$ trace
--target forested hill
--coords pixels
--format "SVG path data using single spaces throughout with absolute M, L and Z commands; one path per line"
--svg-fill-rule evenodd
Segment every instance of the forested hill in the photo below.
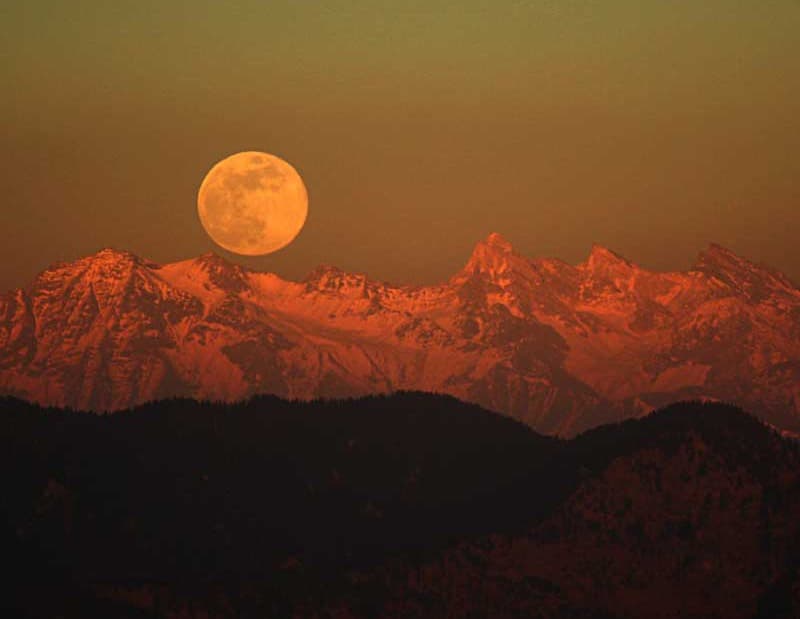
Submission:
M 107 416 L 42 408 L 13 399 L 0 399 L 0 479 L 3 485 L 2 538 L 16 576 L 7 602 L 31 616 L 123 616 L 140 611 L 175 617 L 183 607 L 225 617 L 251 611 L 260 616 L 315 616 L 311 609 L 337 609 L 352 617 L 436 617 L 453 607 L 458 617 L 493 608 L 491 617 L 514 611 L 529 616 L 659 616 L 637 613 L 636 599 L 657 602 L 667 589 L 681 593 L 656 607 L 677 612 L 696 602 L 710 617 L 726 597 L 743 607 L 743 618 L 770 607 L 792 609 L 800 533 L 800 460 L 796 446 L 744 412 L 721 404 L 679 403 L 639 420 L 603 427 L 567 441 L 541 436 L 518 422 L 446 396 L 402 393 L 360 399 L 298 403 L 265 396 L 237 405 L 168 400 Z

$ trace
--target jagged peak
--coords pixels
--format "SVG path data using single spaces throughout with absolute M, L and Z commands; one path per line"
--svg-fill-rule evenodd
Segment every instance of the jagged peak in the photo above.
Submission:
M 706 249 L 702 250 L 698 255 L 694 265 L 694 269 L 700 269 L 713 265 L 743 266 L 744 265 L 756 266 L 755 264 L 737 254 L 731 250 L 715 242 L 710 242 Z
M 366 275 L 360 274 L 350 273 L 334 265 L 322 264 L 316 267 L 304 277 L 302 281 L 306 286 L 306 290 L 316 290 L 327 289 L 325 290 L 339 289 L 346 285 L 350 286 L 359 284 L 363 285 L 366 281 Z
M 302 279 L 305 284 L 312 284 L 322 282 L 329 282 L 333 281 L 354 283 L 361 284 L 371 283 L 369 277 L 364 273 L 351 273 L 334 265 L 326 264 L 320 264 Z
M 242 268 L 240 265 L 233 263 L 215 252 L 209 251 L 194 259 L 197 264 L 207 268 L 215 266 L 220 267 L 225 267 Z
M 363 273 L 350 273 L 332 265 L 320 265 L 310 272 L 303 280 L 306 293 L 320 293 L 361 297 L 367 299 L 379 289 L 382 284 L 370 281 L 367 275 Z
M 706 251 L 712 253 L 716 253 L 733 256 L 736 256 L 735 252 L 725 247 L 718 243 L 714 242 L 709 242 L 708 246 Z
M 105 247 L 95 253 L 83 258 L 94 263 L 122 263 L 143 264 L 147 262 L 132 252 L 125 250 L 121 250 L 111 247 Z
M 310 282 L 317 281 L 323 277 L 338 276 L 342 276 L 346 274 L 344 270 L 334 265 L 324 264 L 320 264 L 311 271 L 303 278 L 302 282 Z
M 711 243 L 699 253 L 691 270 L 713 274 L 725 279 L 732 276 L 737 278 L 750 277 L 756 273 L 760 273 L 762 277 L 768 274 L 778 279 L 785 280 L 785 276 L 770 267 L 753 262 L 737 254 L 731 250 L 717 243 Z
M 614 251 L 599 243 L 593 243 L 592 247 L 588 256 L 583 265 L 591 269 L 595 269 L 604 266 L 622 266 L 630 268 L 636 268 L 635 264 L 626 258 Z
M 760 285 L 768 281 L 790 289 L 796 289 L 795 284 L 788 279 L 783 273 L 769 266 L 754 262 L 737 254 L 731 250 L 717 243 L 711 243 L 699 253 L 691 270 L 702 272 L 713 275 L 731 284 L 738 281 L 752 280 Z
M 107 246 L 97 251 L 93 256 L 96 257 L 132 257 L 137 258 L 139 257 L 127 250 L 120 250 L 111 246 Z
M 227 261 L 221 256 L 217 253 L 213 251 L 208 251 L 196 257 L 196 260 L 201 261 Z
M 110 247 L 105 247 L 94 253 L 72 260 L 63 260 L 55 262 L 38 274 L 33 285 L 44 280 L 61 277 L 66 273 L 80 273 L 86 270 L 101 273 L 107 271 L 119 274 L 140 266 L 151 267 L 156 265 L 142 259 L 130 251 L 120 250 Z
M 514 251 L 511 243 L 500 234 L 501 233 L 493 232 L 488 235 L 486 239 L 478 243 L 478 246 L 484 246 L 505 253 L 511 253 Z
M 485 239 L 480 241 L 476 244 L 464 270 L 471 273 L 488 271 L 495 272 L 499 270 L 503 270 L 508 264 L 509 259 L 515 257 L 519 258 L 515 252 L 511 244 L 502 236 L 498 233 L 492 233 Z
M 193 261 L 198 267 L 210 274 L 214 273 L 231 277 L 241 278 L 251 271 L 240 264 L 233 262 L 218 254 L 212 251 L 202 254 Z
M 197 273 L 202 273 L 201 279 L 206 278 L 208 283 L 222 290 L 229 292 L 243 291 L 249 288 L 248 277 L 251 271 L 236 263 L 230 261 L 214 252 L 207 252 L 197 257 L 161 267 L 163 274 L 175 270 L 192 279 L 197 277 Z
M 476 244 L 471 255 L 467 266 L 472 265 L 477 265 L 487 262 L 491 262 L 497 258 L 501 258 L 509 256 L 515 253 L 511 243 L 498 233 L 494 232 Z

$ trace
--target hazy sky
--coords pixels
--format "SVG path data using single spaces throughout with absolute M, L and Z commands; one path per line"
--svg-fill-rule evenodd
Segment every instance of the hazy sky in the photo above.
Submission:
M 800 0 L 392 1 L 80 1 L 5 0 L 0 6 L 0 130 L 2 135 L 0 289 L 21 285 L 50 263 L 115 246 L 164 263 L 215 249 L 196 216 L 196 192 L 206 171 L 218 160 L 240 150 L 265 150 L 290 161 L 305 178 L 311 200 L 307 225 L 294 244 L 271 256 L 241 262 L 296 279 L 323 262 L 395 282 L 441 281 L 463 264 L 476 241 L 494 230 L 503 233 L 523 254 L 555 256 L 578 263 L 597 241 L 652 269 L 686 268 L 709 240 L 784 270 L 797 281 L 800 272 Z

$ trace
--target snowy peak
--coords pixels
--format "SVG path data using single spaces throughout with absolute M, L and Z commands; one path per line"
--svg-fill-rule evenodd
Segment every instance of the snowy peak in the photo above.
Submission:
M 486 247 L 502 253 L 513 253 L 513 248 L 510 242 L 505 239 L 500 233 L 494 232 L 489 234 L 485 240 L 479 243 L 480 246 L 484 246 Z
M 516 253 L 510 243 L 498 233 L 492 233 L 484 240 L 477 243 L 466 265 L 453 279 L 457 283 L 478 276 L 482 276 L 496 283 L 509 279 L 515 274 L 530 274 L 533 270 L 529 260 Z
M 100 250 L 93 255 L 88 257 L 87 259 L 95 263 L 106 264 L 121 263 L 135 263 L 139 264 L 143 262 L 141 258 L 129 251 L 114 249 L 116 248 L 107 247 Z
M 48 279 L 53 276 L 60 277 L 71 274 L 75 275 L 105 277 L 118 277 L 128 272 L 135 267 L 143 265 L 144 261 L 134 254 L 130 252 L 118 250 L 111 248 L 104 248 L 94 254 L 82 258 L 72 262 L 59 262 L 46 269 L 38 278 L 43 279 Z
M 232 263 L 214 252 L 207 252 L 193 260 L 197 267 L 208 272 L 241 272 L 246 269 L 237 264 Z
M 29 289 L 36 307 L 52 304 L 58 307 L 65 303 L 92 297 L 92 301 L 102 306 L 110 305 L 130 294 L 135 288 L 139 280 L 146 278 L 149 271 L 149 265 L 135 255 L 129 252 L 106 248 L 94 254 L 70 263 L 58 263 L 40 273 Z
M 615 252 L 600 244 L 594 243 L 588 257 L 580 266 L 585 270 L 592 272 L 606 271 L 611 270 L 620 271 L 633 270 L 637 268 L 635 264 Z
M 322 264 L 313 269 L 302 281 L 306 283 L 312 283 L 324 280 L 335 279 L 343 277 L 346 273 L 341 269 L 333 265 Z
M 782 273 L 769 267 L 755 263 L 716 243 L 711 243 L 705 250 L 700 253 L 693 267 L 694 271 L 699 272 L 723 282 L 731 289 L 753 301 L 760 301 L 775 293 L 797 295 L 797 289 Z
M 716 243 L 710 243 L 708 247 L 699 253 L 694 266 L 695 270 L 713 269 L 740 270 L 754 265 L 745 259 L 739 256 L 730 250 Z
M 237 264 L 232 263 L 215 253 L 209 252 L 199 257 L 192 261 L 194 269 L 206 276 L 210 285 L 230 293 L 242 292 L 248 288 L 247 274 L 247 270 Z
M 349 297 L 358 296 L 369 297 L 371 291 L 380 287 L 380 284 L 370 281 L 366 274 L 356 273 L 349 273 L 337 267 L 329 265 L 321 265 L 308 274 L 304 280 L 306 293 L 320 292 L 331 294 L 343 295 Z
M 226 400 L 242 399 L 258 392 L 295 398 L 340 397 L 399 389 L 419 389 L 451 394 L 509 414 L 545 432 L 574 433 L 607 420 L 640 413 L 670 399 L 702 398 L 727 399 L 800 427 L 800 292 L 776 271 L 752 263 L 715 244 L 708 247 L 691 273 L 651 273 L 598 244 L 577 267 L 554 259 L 523 257 L 498 233 L 478 243 L 464 268 L 444 284 L 433 286 L 394 286 L 331 266 L 319 267 L 301 282 L 284 281 L 276 275 L 249 271 L 214 253 L 160 266 L 113 248 L 46 270 L 25 291 L 0 295 L 0 393 L 13 393 L 42 402 L 101 410 L 121 409 L 150 399 L 179 395 Z
M 632 294 L 640 271 L 637 266 L 625 258 L 605 247 L 595 243 L 587 259 L 576 267 L 581 280 L 580 289 L 580 297 L 586 301 L 609 309 L 616 306 L 620 303 L 628 303 L 632 301 Z
M 487 238 L 477 243 L 470 258 L 469 263 L 477 265 L 486 264 L 490 264 L 498 260 L 506 259 L 515 253 L 512 246 L 503 236 L 498 233 L 491 233 Z

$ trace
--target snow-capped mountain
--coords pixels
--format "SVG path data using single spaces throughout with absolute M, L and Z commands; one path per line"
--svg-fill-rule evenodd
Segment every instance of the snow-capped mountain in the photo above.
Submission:
M 688 272 L 659 273 L 645 270 L 602 246 L 594 246 L 587 260 L 575 267 L 555 259 L 530 259 L 520 255 L 499 235 L 493 234 L 478 244 L 464 268 L 444 284 L 424 287 L 395 286 L 330 267 L 320 267 L 301 282 L 286 281 L 273 274 L 250 271 L 212 254 L 168 265 L 157 265 L 126 252 L 105 249 L 95 255 L 47 269 L 28 287 L 0 296 L 0 391 L 44 403 L 106 412 L 168 395 L 235 401 L 262 392 L 290 398 L 337 397 L 406 389 L 445 392 L 513 416 L 544 432 L 568 435 L 612 420 L 638 415 L 674 399 L 719 398 L 749 407 L 780 428 L 800 430 L 800 290 L 779 272 L 748 261 L 719 246 L 711 245 Z

